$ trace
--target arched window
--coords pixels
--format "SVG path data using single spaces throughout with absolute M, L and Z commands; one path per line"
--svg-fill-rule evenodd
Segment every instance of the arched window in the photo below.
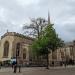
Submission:
M 23 52 L 23 59 L 26 59 L 26 49 L 24 47 Z
M 20 50 L 20 43 L 17 43 L 16 48 L 16 52 L 17 56 L 19 56 Z
M 8 57 L 9 49 L 9 42 L 7 40 L 4 44 L 4 48 L 3 57 L 7 58 Z

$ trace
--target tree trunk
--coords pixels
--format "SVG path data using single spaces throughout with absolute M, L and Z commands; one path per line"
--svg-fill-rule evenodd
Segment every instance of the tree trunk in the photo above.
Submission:
M 46 69 L 49 69 L 49 61 L 48 52 L 46 56 L 47 58 L 47 64 Z
M 53 55 L 54 50 L 53 48 L 52 53 L 52 65 L 54 68 L 54 53 Z

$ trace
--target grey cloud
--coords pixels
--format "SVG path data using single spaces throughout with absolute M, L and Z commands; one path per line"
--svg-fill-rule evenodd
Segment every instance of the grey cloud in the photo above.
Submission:
M 73 24 L 66 24 L 64 27 L 65 30 L 70 33 L 75 35 L 74 32 L 75 34 L 75 23 L 71 23 Z
M 0 0 L 0 10 L 3 9 L 2 15 L 0 11 L 0 33 L 1 31 L 0 35 L 1 35 L 5 32 L 7 31 L 5 30 L 9 29 L 9 31 L 12 31 L 21 32 L 21 28 L 22 24 L 24 24 L 26 19 L 30 18 L 43 17 L 47 19 L 47 14 L 49 9 L 51 17 L 52 24 L 53 22 L 55 26 L 55 28 L 60 37 L 66 41 L 70 41 L 74 39 L 73 37 L 74 37 L 75 28 L 74 23 L 75 25 L 74 21 L 71 20 L 74 20 L 75 14 L 75 1 L 73 0 L 37 0 L 36 3 L 34 1 L 28 4 L 28 5 L 20 3 L 22 1 L 26 2 L 26 0 L 25 1 L 23 0 Z

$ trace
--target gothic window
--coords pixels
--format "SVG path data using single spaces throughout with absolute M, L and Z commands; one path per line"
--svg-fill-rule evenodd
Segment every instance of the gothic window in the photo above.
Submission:
M 20 50 L 20 43 L 17 43 L 16 48 L 16 52 L 17 56 L 19 56 Z
M 4 44 L 4 50 L 3 57 L 7 58 L 8 57 L 9 49 L 9 42 L 7 40 Z
M 26 59 L 26 49 L 23 49 L 23 59 Z

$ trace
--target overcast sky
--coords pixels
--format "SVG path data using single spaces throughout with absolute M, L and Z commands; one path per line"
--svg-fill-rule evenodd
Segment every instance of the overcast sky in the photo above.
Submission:
M 51 19 L 51 22 L 54 23 L 55 28 L 58 34 L 63 40 L 67 41 L 71 41 L 75 39 L 75 0 L 0 0 L 0 36 L 4 34 L 7 30 L 7 28 L 10 32 L 13 31 L 18 32 L 22 32 L 22 25 L 25 23 L 29 22 L 30 17 L 31 18 L 35 18 L 40 17 L 47 18 L 48 14 L 48 10 L 49 10 Z

